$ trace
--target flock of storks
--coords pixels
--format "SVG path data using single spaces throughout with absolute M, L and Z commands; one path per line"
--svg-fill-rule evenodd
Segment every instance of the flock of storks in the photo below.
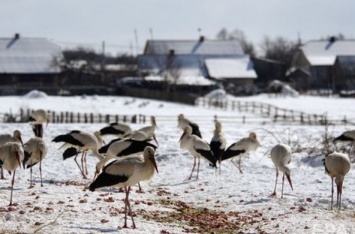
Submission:
M 88 188 L 91 192 L 104 187 L 114 186 L 125 190 L 125 219 L 123 227 L 127 228 L 127 216 L 131 215 L 132 227 L 136 228 L 129 201 L 130 186 L 137 185 L 141 181 L 150 179 L 158 169 L 154 154 L 159 144 L 154 132 L 157 126 L 155 117 L 151 116 L 151 125 L 133 131 L 130 126 L 124 123 L 111 123 L 93 134 L 76 130 L 57 136 L 51 141 L 64 144 L 58 149 L 63 149 L 63 159 L 74 157 L 74 161 L 77 165 L 83 178 L 87 178 L 88 172 L 86 161 L 86 157 L 89 150 L 100 160 L 96 165 L 94 178 Z M 210 142 L 203 140 L 198 125 L 181 114 L 178 117 L 178 126 L 183 132 L 180 138 L 180 148 L 188 151 L 193 156 L 194 161 L 189 180 L 191 179 L 196 168 L 196 180 L 198 177 L 201 158 L 207 160 L 210 166 L 221 169 L 221 162 L 230 159 L 242 174 L 240 158 L 252 151 L 256 151 L 260 146 L 255 132 L 251 132 L 248 137 L 243 138 L 227 147 L 225 138 L 222 131 L 222 124 L 216 120 L 214 134 Z M 30 187 L 33 187 L 32 178 L 32 167 L 39 163 L 40 179 L 43 187 L 41 163 L 47 153 L 47 146 L 43 139 L 43 123 L 50 123 L 50 115 L 46 110 L 40 109 L 32 112 L 29 121 L 35 136 L 23 143 L 20 131 L 16 130 L 11 134 L 0 135 L 0 157 L 1 179 L 4 179 L 3 168 L 12 174 L 10 204 L 12 205 L 13 188 L 15 179 L 15 172 L 18 167 L 30 168 Z M 331 176 L 332 188 L 331 208 L 333 208 L 333 188 L 334 178 L 337 188 L 337 204 L 340 210 L 341 204 L 342 185 L 345 176 L 350 169 L 351 165 L 348 154 L 333 152 L 326 155 L 324 159 L 325 170 Z M 270 151 L 271 159 L 276 168 L 276 176 L 274 192 L 270 195 L 276 196 L 276 188 L 279 171 L 283 172 L 281 197 L 283 197 L 283 191 L 285 176 L 292 189 L 291 172 L 288 166 L 291 160 L 292 151 L 290 146 L 285 144 L 277 144 Z M 345 132 L 334 139 L 334 143 L 345 142 L 355 143 L 355 130 Z M 103 135 L 112 135 L 116 136 L 110 143 L 104 144 Z M 80 162 L 76 159 L 81 154 Z M 153 139 L 156 144 L 152 144 Z

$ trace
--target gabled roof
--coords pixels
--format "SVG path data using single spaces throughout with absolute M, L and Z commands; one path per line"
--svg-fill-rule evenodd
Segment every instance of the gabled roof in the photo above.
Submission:
M 338 40 L 327 40 L 309 41 L 304 45 L 300 47 L 310 64 L 314 66 L 329 66 L 334 65 L 337 55 L 355 55 L 355 40 Z
M 205 61 L 206 67 L 208 71 L 210 77 L 217 79 L 241 78 L 247 78 L 256 79 L 257 75 L 253 67 L 252 61 L 250 60 L 249 56 L 245 56 L 241 58 L 227 59 L 206 59 Z
M 162 54 L 166 55 L 172 53 L 176 55 L 185 55 L 189 54 L 202 55 L 242 55 L 244 54 L 239 41 L 235 40 L 207 40 L 202 37 L 201 36 L 200 40 L 148 40 L 145 47 L 144 54 L 147 55 L 154 55 Z
M 12 38 L 0 38 L 0 73 L 21 74 L 41 74 L 56 73 L 60 72 L 59 66 L 52 66 L 53 56 L 62 56 L 60 46 L 44 38 L 22 38 L 17 35 Z

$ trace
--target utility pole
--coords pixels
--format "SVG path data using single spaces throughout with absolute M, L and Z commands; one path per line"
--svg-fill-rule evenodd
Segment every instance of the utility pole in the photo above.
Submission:
M 135 38 L 136 48 L 136 54 L 137 56 L 139 52 L 138 49 L 138 36 L 137 31 L 138 30 L 134 29 Z
M 102 53 L 101 68 L 101 82 L 102 84 L 106 81 L 105 77 L 106 79 L 105 74 L 105 58 L 106 60 L 105 55 L 105 41 L 102 41 Z

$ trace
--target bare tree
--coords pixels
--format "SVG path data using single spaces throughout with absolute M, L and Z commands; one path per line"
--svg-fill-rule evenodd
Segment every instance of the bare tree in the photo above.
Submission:
M 255 49 L 253 43 L 247 39 L 247 38 L 242 30 L 236 29 L 231 32 L 228 32 L 227 29 L 223 28 L 217 33 L 217 39 L 224 40 L 237 40 L 240 42 L 243 52 L 252 56 L 255 56 Z
M 292 57 L 294 53 L 298 47 L 298 43 L 285 39 L 287 38 L 279 37 L 272 39 L 266 35 L 261 45 L 261 47 L 265 53 L 265 57 L 271 59 L 281 61 L 285 63 L 287 67 L 290 67 L 292 59 Z
M 216 38 L 220 40 L 227 40 L 228 38 L 228 32 L 226 28 L 222 28 L 217 34 Z

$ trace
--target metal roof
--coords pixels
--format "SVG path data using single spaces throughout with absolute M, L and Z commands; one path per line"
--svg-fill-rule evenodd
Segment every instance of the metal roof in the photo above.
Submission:
M 250 60 L 249 56 L 244 56 L 243 58 L 227 59 L 206 59 L 205 62 L 208 72 L 211 78 L 212 77 L 218 79 L 241 78 L 245 78 L 256 79 L 257 75 L 253 67 L 252 61 Z
M 244 55 L 242 48 L 238 40 L 208 40 L 200 38 L 200 40 L 148 40 L 145 49 L 144 54 L 149 55 L 165 54 L 165 55 L 173 52 L 176 55 L 185 55 L 189 54 L 202 55 Z
M 53 66 L 52 63 L 54 56 L 62 56 L 62 54 L 60 46 L 44 38 L 30 38 L 15 37 L 11 38 L 0 38 L 0 73 L 19 74 L 38 74 L 59 73 L 61 69 L 57 66 Z
M 334 65 L 337 56 L 342 55 L 355 55 L 355 40 L 321 40 L 317 41 L 309 41 L 304 45 L 300 47 L 310 64 L 314 66 L 329 66 Z

